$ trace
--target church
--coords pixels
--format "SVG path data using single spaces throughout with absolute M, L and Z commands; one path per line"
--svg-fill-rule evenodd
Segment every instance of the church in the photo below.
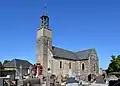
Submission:
M 96 75 L 96 77 L 99 73 L 99 60 L 95 48 L 91 49 L 84 50 L 76 52 L 71 51 L 67 50 L 54 46 L 52 46 L 52 29 L 49 28 L 49 18 L 47 14 L 46 13 L 43 13 L 42 17 L 41 15 L 41 22 L 40 26 L 37 30 L 37 38 L 36 42 L 37 47 L 36 52 L 36 63 L 41 63 L 43 67 L 43 76 L 45 77 L 49 74 L 47 73 L 53 74 L 57 76 L 63 75 L 61 76 L 66 77 L 68 75 L 69 71 L 70 70 L 71 70 L 73 74 L 77 76 L 77 75 L 80 76 L 80 79 L 87 81 L 90 75 Z

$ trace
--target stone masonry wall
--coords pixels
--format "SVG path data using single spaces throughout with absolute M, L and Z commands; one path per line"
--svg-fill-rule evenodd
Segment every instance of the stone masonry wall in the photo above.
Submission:
M 90 57 L 90 73 L 93 74 L 97 75 L 99 72 L 99 70 L 98 60 L 97 56 L 95 54 L 91 54 Z
M 79 71 L 80 75 L 80 79 L 83 80 L 87 81 L 88 80 L 89 70 L 89 60 L 81 60 L 83 61 L 79 61 L 79 69 L 80 67 Z M 82 68 L 82 64 L 84 64 L 85 69 L 83 71 Z

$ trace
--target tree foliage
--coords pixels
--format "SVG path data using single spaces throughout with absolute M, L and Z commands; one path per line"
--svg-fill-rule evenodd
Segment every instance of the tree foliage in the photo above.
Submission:
M 8 60 L 4 60 L 3 65 L 11 61 Z
M 120 72 L 120 55 L 116 56 L 112 55 L 111 57 L 112 57 L 111 63 L 110 63 L 107 71 L 109 72 L 107 73 L 116 72 Z
M 0 64 L 0 68 L 3 66 L 1 61 Z

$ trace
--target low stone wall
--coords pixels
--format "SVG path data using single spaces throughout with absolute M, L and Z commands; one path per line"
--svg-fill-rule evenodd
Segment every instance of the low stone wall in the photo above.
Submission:
M 92 86 L 110 86 L 107 84 L 91 84 L 93 85 L 89 85 Z
M 18 80 L 17 86 L 42 86 L 42 82 L 41 84 L 40 79 L 36 79 L 38 78 L 34 79 L 30 79 L 22 80 Z

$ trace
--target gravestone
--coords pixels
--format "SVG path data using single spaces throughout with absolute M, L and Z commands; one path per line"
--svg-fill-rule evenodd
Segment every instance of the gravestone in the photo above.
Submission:
M 70 68 L 69 73 L 69 78 L 68 76 L 67 80 L 66 84 L 67 82 L 66 86 L 79 86 L 78 81 L 75 80 L 75 76 L 72 74 L 72 70 Z
M 18 86 L 23 86 L 23 80 L 18 80 L 17 85 Z
M 33 77 L 32 70 L 32 66 L 30 66 L 29 69 L 29 78 L 31 79 Z
M 20 64 L 20 72 L 19 79 L 22 80 L 22 66 Z
M 70 77 L 74 77 L 72 73 L 72 70 L 70 68 L 68 76 Z
M 19 86 L 23 86 L 22 73 L 22 66 L 20 64 L 20 71 L 18 77 L 19 75 L 19 80 L 17 81 L 18 85 Z

